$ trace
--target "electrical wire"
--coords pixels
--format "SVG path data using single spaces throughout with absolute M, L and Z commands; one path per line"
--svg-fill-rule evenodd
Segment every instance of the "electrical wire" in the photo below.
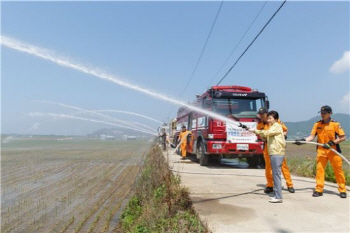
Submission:
M 196 71 L 200 62 L 207 45 L 208 42 L 219 15 L 222 8 L 223 3 L 224 1 L 222 0 L 220 5 L 219 7 L 213 23 L 210 30 L 203 47 L 201 51 L 200 55 L 193 70 L 191 75 L 185 87 L 180 95 L 180 96 L 184 94 L 193 78 Z
M 217 76 L 221 71 L 223 68 L 227 63 L 242 41 L 245 37 L 248 32 L 255 22 L 256 20 L 259 16 L 262 11 L 265 7 L 267 3 L 267 1 L 265 1 L 265 2 L 262 7 L 261 7 L 259 11 L 242 36 L 232 51 L 218 71 L 208 84 L 207 86 L 211 86 L 209 85 L 214 81 Z
M 227 72 L 220 80 L 217 84 L 218 85 L 223 81 L 236 65 L 239 61 L 244 55 L 256 40 L 268 25 L 280 10 L 283 7 L 287 0 L 285 0 L 275 12 L 264 26 L 256 36 L 253 40 L 244 51 L 239 57 L 236 61 Z

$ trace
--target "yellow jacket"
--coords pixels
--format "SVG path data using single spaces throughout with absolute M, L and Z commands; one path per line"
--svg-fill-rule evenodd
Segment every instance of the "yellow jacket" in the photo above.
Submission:
M 281 124 L 277 123 L 277 122 L 270 126 L 271 127 L 267 130 L 255 130 L 254 133 L 259 135 L 267 139 L 267 146 L 269 154 L 270 155 L 285 155 L 285 140 Z

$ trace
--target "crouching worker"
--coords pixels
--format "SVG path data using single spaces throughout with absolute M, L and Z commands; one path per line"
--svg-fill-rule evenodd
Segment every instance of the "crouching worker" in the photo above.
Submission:
M 317 146 L 316 188 L 312 196 L 315 197 L 319 197 L 323 195 L 324 182 L 325 176 L 325 168 L 329 159 L 333 168 L 338 186 L 341 198 L 347 198 L 345 182 L 345 176 L 342 167 L 342 158 L 331 150 L 329 149 L 332 148 L 340 153 L 341 151 L 339 144 L 346 139 L 345 133 L 340 124 L 337 122 L 331 119 L 332 110 L 330 106 L 323 106 L 320 111 L 322 120 L 315 123 L 312 129 L 310 136 L 305 139 L 300 140 L 296 140 L 295 144 L 302 145 L 301 141 L 313 141 L 317 135 L 317 142 L 324 145 L 322 146 Z
M 184 160 L 186 159 L 187 149 L 187 137 L 190 133 L 190 131 L 187 131 L 186 126 L 184 125 L 182 125 L 180 135 L 179 133 L 178 144 L 181 143 L 180 148 L 181 148 L 181 152 L 182 160 Z
M 268 116 L 267 121 L 270 125 L 270 128 L 267 130 L 260 130 L 252 129 L 248 128 L 249 131 L 261 136 L 267 139 L 267 146 L 268 152 L 270 156 L 272 171 L 273 175 L 274 189 L 274 197 L 270 198 L 269 202 L 274 203 L 282 203 L 283 201 L 282 193 L 281 174 L 281 167 L 284 160 L 285 150 L 285 139 L 282 127 L 277 121 L 279 120 L 279 116 L 278 112 L 274 111 L 270 111 L 267 115 Z M 247 127 L 242 127 L 245 128 Z

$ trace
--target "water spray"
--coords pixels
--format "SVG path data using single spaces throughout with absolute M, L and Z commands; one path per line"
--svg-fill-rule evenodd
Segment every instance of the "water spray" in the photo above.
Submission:
M 128 125 L 134 128 L 138 128 L 142 130 L 145 130 L 139 127 L 135 127 L 135 126 L 136 125 L 131 122 L 129 122 L 117 119 L 104 114 L 99 113 L 97 112 L 84 109 L 74 106 L 61 103 L 57 103 L 49 101 L 44 101 L 44 100 L 40 102 L 48 103 L 53 104 L 54 104 L 67 108 L 78 110 L 82 112 L 85 112 L 93 115 L 97 115 L 111 120 L 117 122 L 127 125 Z M 149 128 L 150 129 L 155 133 L 156 133 L 156 130 L 146 125 L 140 123 L 136 123 L 138 124 L 145 128 Z
M 142 114 L 126 111 L 116 110 L 107 109 L 103 110 L 92 110 L 95 112 L 106 112 L 121 113 L 128 114 L 141 117 L 158 123 L 163 124 L 163 122 L 150 117 Z
M 140 126 L 148 129 L 152 131 L 157 132 L 155 129 L 146 125 L 142 124 L 138 122 L 129 122 L 135 125 L 139 125 Z
M 142 130 L 135 128 L 129 127 L 127 126 L 114 123 L 103 121 L 87 118 L 78 117 L 70 115 L 63 114 L 45 113 L 40 113 L 37 112 L 33 113 L 29 113 L 30 116 L 47 116 L 59 118 L 78 119 L 76 120 L 88 121 L 90 122 L 101 123 L 116 126 L 123 128 L 127 128 L 133 130 L 157 136 L 158 135 L 153 132 L 147 131 L 146 130 Z
M 239 123 L 219 114 L 208 111 L 198 107 L 193 106 L 182 101 L 167 96 L 158 92 L 153 91 L 130 83 L 110 74 L 98 69 L 91 68 L 70 60 L 66 58 L 55 55 L 52 51 L 28 44 L 6 36 L 1 36 L 1 44 L 6 47 L 42 58 L 42 59 L 50 61 L 64 67 L 67 67 L 79 71 L 116 84 L 145 94 L 161 100 L 166 101 L 173 104 L 186 107 L 192 110 L 212 117 L 223 121 L 238 125 Z

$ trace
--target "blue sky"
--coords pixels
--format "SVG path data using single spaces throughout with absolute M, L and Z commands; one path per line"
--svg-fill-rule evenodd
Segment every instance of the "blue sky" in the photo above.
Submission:
M 181 93 L 191 75 L 221 2 L 20 2 L 2 2 L 1 17 L 1 34 L 15 38 L 31 44 L 56 51 L 60 55 L 66 56 L 88 65 L 100 68 L 138 85 L 175 97 Z M 222 84 L 249 86 L 264 92 L 269 96 L 271 108 L 280 112 L 283 121 L 295 121 L 306 120 L 316 116 L 320 106 L 326 104 L 332 105 L 335 113 L 349 113 L 349 83 L 348 52 L 343 59 L 345 52 L 350 50 L 349 25 L 349 2 L 287 2 L 282 9 Z M 45 100 L 73 105 L 87 109 L 113 109 L 138 112 L 160 120 L 165 120 L 176 116 L 177 107 L 156 99 L 93 77 L 2 46 L 1 64 L 2 90 L 2 133 L 60 134 L 65 131 L 69 134 L 86 134 L 107 126 L 100 124 L 75 121 L 33 117 L 29 116 L 30 112 L 72 113 L 72 111 L 58 106 L 42 103 L 34 100 Z M 221 11 L 198 68 L 188 89 L 180 98 L 186 101 L 194 101 L 194 96 L 217 82 L 234 62 L 282 2 L 268 2 L 257 20 L 227 64 L 212 84 L 210 82 L 265 2 L 260 2 L 224 2 Z M 157 123 L 121 114 L 112 114 L 116 118 L 144 123 L 157 128 Z

